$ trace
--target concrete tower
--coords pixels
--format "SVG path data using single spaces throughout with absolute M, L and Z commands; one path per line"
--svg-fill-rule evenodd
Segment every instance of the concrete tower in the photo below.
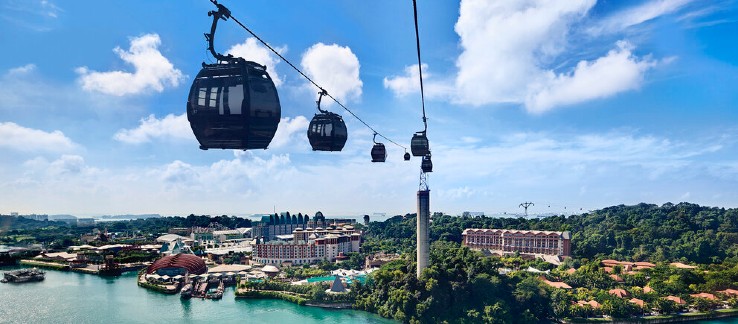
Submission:
M 417 232 L 416 236 L 417 242 L 417 277 L 420 278 L 422 271 L 429 265 L 429 231 L 430 209 L 430 198 L 429 191 L 426 187 L 425 190 L 419 190 L 417 193 L 418 210 L 417 215 Z

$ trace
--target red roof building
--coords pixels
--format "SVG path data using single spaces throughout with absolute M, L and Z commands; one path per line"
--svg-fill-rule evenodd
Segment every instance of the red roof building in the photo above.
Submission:
M 629 293 L 623 289 L 618 288 L 616 289 L 612 289 L 608 291 L 609 294 L 622 298 L 629 296 Z
M 563 282 L 553 282 L 546 279 L 544 278 L 546 277 L 540 277 L 541 280 L 548 285 L 555 288 L 566 289 L 571 289 L 572 287 L 567 284 Z
M 716 292 L 719 293 L 727 295 L 738 296 L 738 290 L 730 289 L 724 289 L 726 290 L 718 291 Z
M 207 272 L 207 267 L 205 263 L 201 258 L 191 254 L 183 254 L 179 254 L 166 256 L 159 259 L 153 263 L 147 268 L 146 273 L 151 274 L 156 273 L 161 275 L 192 274 L 203 274 Z
M 692 294 L 690 294 L 691 297 L 698 298 L 702 298 L 710 300 L 717 300 L 717 299 L 714 294 L 706 293 L 702 292 L 704 293 Z
M 629 300 L 629 302 L 637 305 L 641 308 L 644 308 L 645 306 L 645 302 L 642 300 L 635 298 L 633 298 Z
M 593 309 L 597 309 L 601 308 L 601 304 L 594 300 L 589 301 L 585 301 L 581 300 L 576 302 L 578 303 L 577 304 L 581 306 L 588 305 L 590 305 Z
M 687 303 L 681 298 L 676 296 L 670 296 L 672 295 L 663 298 L 669 300 L 676 302 L 675 303 L 679 305 L 683 305 Z

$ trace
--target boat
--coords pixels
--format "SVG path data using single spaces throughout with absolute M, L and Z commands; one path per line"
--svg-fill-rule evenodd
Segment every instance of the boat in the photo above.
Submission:
M 184 299 L 188 299 L 192 297 L 193 289 L 193 288 L 192 284 L 188 283 L 181 289 L 180 294 L 180 298 Z
M 45 276 L 45 272 L 41 271 L 36 268 L 29 269 L 23 269 L 7 272 L 4 273 L 3 279 L 0 279 L 0 282 L 5 283 L 16 283 L 29 282 L 40 281 L 44 280 Z
M 215 291 L 208 292 L 206 295 L 206 298 L 211 299 L 218 300 L 222 298 L 224 291 L 224 283 L 221 281 Z

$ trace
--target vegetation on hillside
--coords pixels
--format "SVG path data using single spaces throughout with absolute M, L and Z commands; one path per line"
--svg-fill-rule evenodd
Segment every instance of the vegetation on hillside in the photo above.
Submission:
M 632 206 L 621 205 L 573 216 L 554 216 L 541 219 L 476 217 L 478 218 L 445 216 L 434 217 L 430 229 L 430 241 L 440 240 L 461 243 L 463 230 L 467 228 L 492 228 L 532 230 L 570 231 L 572 235 L 572 256 L 577 259 L 611 258 L 621 260 L 660 262 L 678 260 L 697 263 L 721 263 L 725 258 L 738 258 L 738 209 L 707 207 L 687 203 L 656 205 L 643 203 Z M 383 223 L 372 222 L 365 233 L 365 250 L 370 251 L 407 252 L 414 250 L 415 240 L 415 214 L 392 217 Z
M 540 280 L 532 276 L 501 276 L 498 271 L 500 264 L 497 259 L 484 257 L 480 252 L 473 251 L 456 243 L 444 241 L 439 241 L 432 244 L 430 265 L 421 279 L 416 279 L 415 262 L 410 258 L 394 261 L 372 273 L 372 283 L 358 289 L 355 307 L 404 322 L 417 323 L 465 322 L 508 323 L 514 322 L 527 323 L 535 323 L 545 321 L 553 316 L 548 289 Z

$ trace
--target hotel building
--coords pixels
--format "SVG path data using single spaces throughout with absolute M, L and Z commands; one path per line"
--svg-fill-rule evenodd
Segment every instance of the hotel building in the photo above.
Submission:
M 287 264 L 298 265 L 307 264 L 324 260 L 333 262 L 340 253 L 347 254 L 351 252 L 359 252 L 361 234 L 355 231 L 351 225 L 341 227 L 331 226 L 325 229 L 321 227 L 303 229 L 298 227 L 293 231 L 291 240 L 275 240 L 264 242 L 262 238 L 257 238 L 256 243 L 253 247 L 253 253 L 252 260 L 257 263 L 268 265 L 278 265 Z
M 486 229 L 465 229 L 462 234 L 462 244 L 470 248 L 477 249 L 484 249 L 503 254 L 509 254 L 517 252 L 522 254 L 562 256 L 563 257 L 570 256 L 570 247 L 571 235 L 569 231 L 563 232 L 528 230 Z

